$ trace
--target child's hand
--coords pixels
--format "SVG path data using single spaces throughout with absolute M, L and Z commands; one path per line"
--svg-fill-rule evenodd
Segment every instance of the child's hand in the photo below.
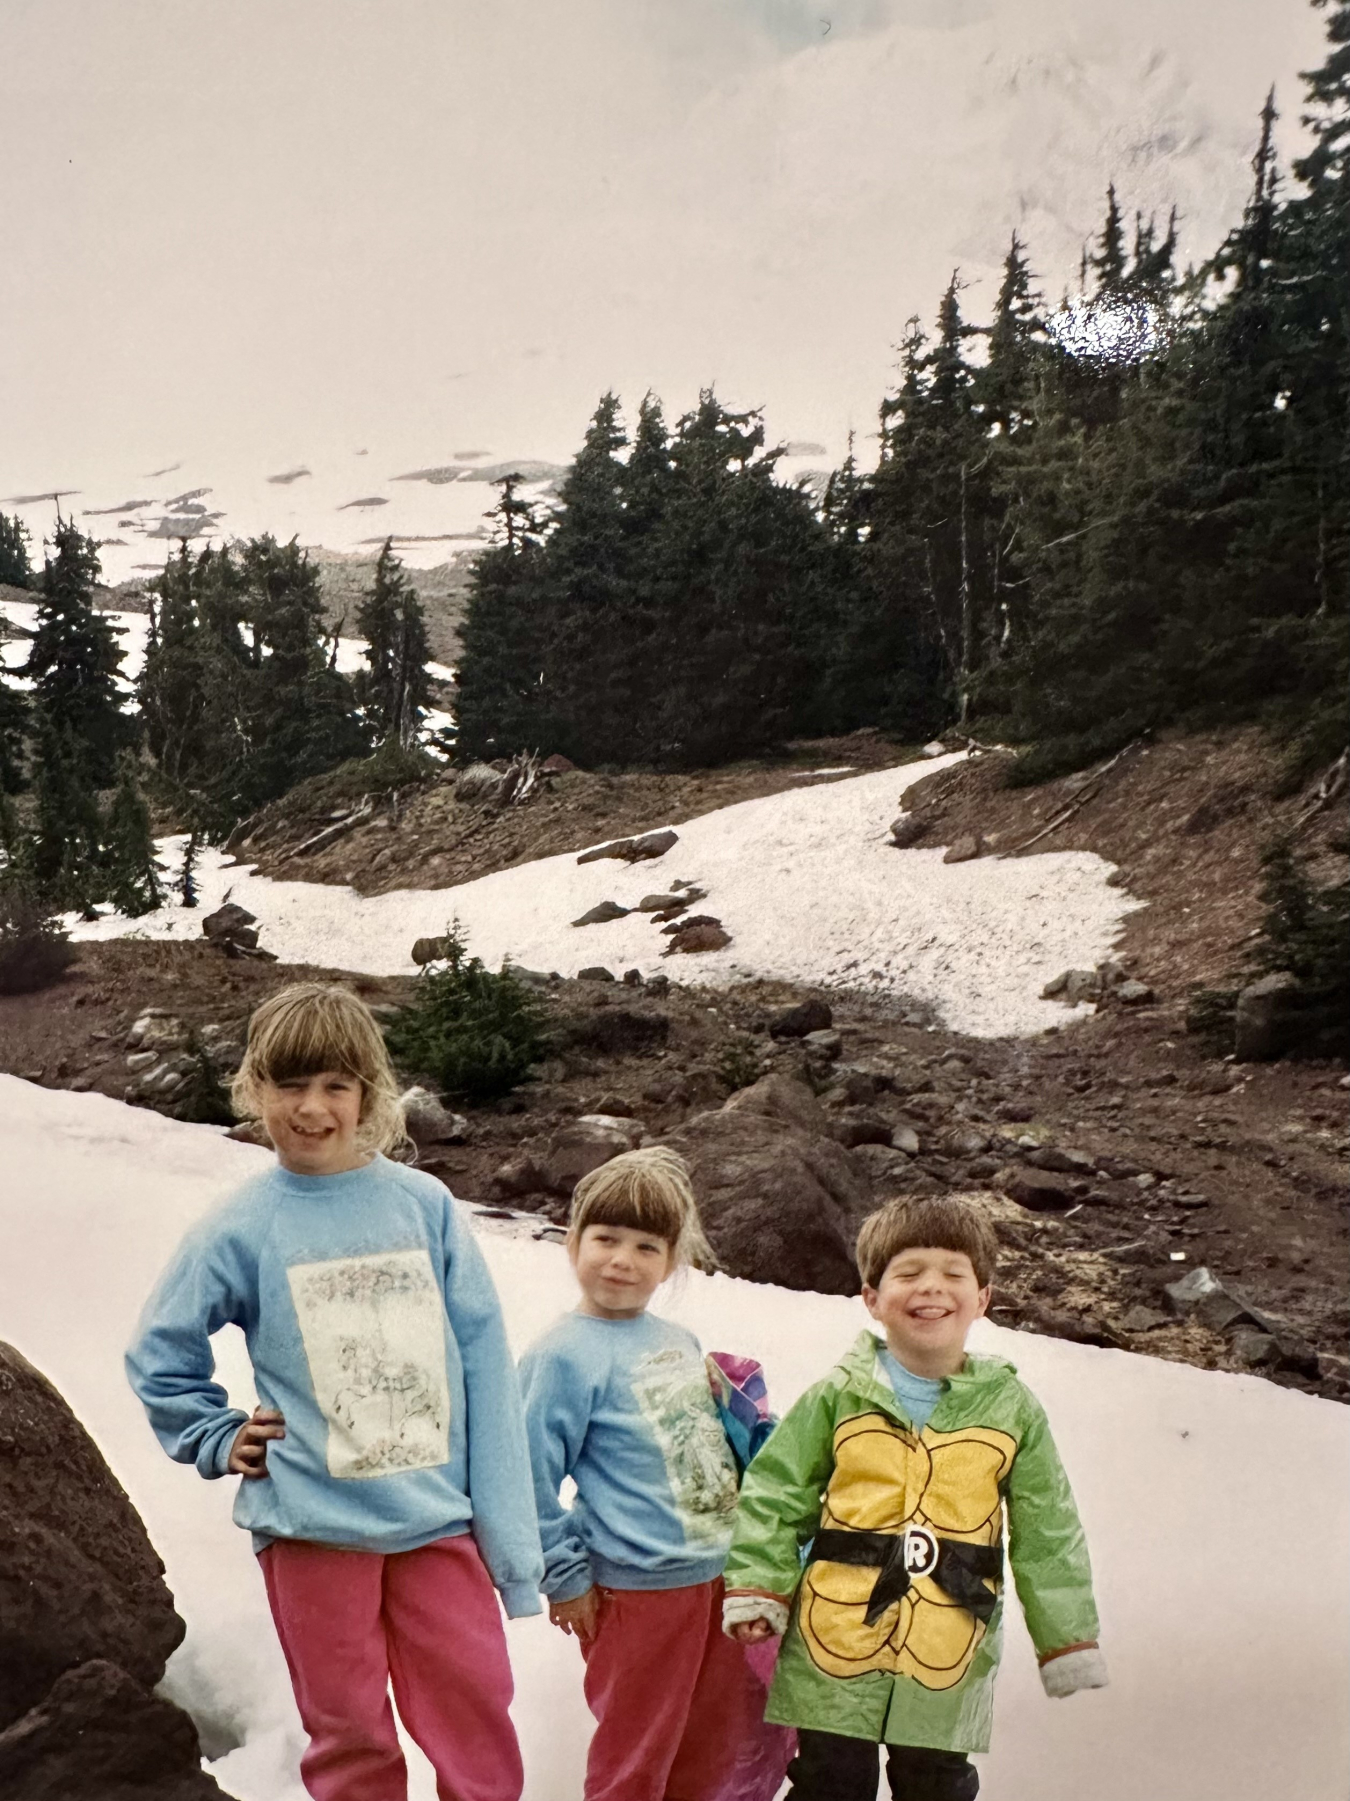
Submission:
M 774 1628 L 768 1619 L 761 1617 L 754 1620 L 739 1622 L 729 1628 L 729 1635 L 742 1645 L 747 1645 L 763 1641 L 774 1636 Z
M 227 1464 L 227 1472 L 240 1475 L 246 1478 L 261 1478 L 269 1474 L 266 1466 L 267 1442 L 274 1439 L 282 1439 L 286 1436 L 283 1416 L 277 1411 L 259 1407 L 255 1409 L 251 1419 L 241 1427 L 233 1442 Z
M 592 1587 L 579 1597 L 566 1601 L 549 1603 L 550 1622 L 566 1633 L 577 1637 L 582 1646 L 589 1646 L 597 1633 L 601 1601 L 599 1589 Z

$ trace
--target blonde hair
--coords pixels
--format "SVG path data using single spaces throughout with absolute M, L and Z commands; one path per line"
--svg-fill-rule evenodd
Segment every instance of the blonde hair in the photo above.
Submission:
M 631 1228 L 664 1239 L 671 1249 L 674 1267 L 691 1266 L 712 1271 L 718 1264 L 700 1222 L 688 1166 L 684 1159 L 666 1146 L 653 1146 L 622 1153 L 582 1178 L 574 1190 L 569 1221 L 569 1238 L 575 1242 L 590 1225 L 605 1225 Z
M 891 1260 L 904 1251 L 918 1248 L 947 1250 L 967 1255 L 981 1288 L 991 1284 L 997 1263 L 997 1238 L 988 1216 L 974 1196 L 951 1193 L 940 1196 L 893 1199 L 865 1219 L 857 1237 L 856 1262 L 863 1281 L 869 1288 L 877 1288 Z
M 389 1152 L 403 1151 L 409 1142 L 396 1079 L 380 1029 L 369 1008 L 352 991 L 337 985 L 302 983 L 287 987 L 263 1002 L 250 1017 L 245 1055 L 231 1085 L 231 1101 L 240 1118 L 257 1119 L 262 1115 L 260 1087 L 337 1070 L 359 1081 L 363 1094 L 356 1142 L 360 1149 Z

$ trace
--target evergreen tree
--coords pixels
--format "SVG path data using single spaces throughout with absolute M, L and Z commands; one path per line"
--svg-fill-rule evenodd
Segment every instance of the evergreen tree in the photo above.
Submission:
M 495 542 L 475 560 L 462 630 L 456 708 L 459 747 L 471 756 L 490 757 L 557 744 L 553 719 L 544 688 L 544 670 L 553 615 L 553 593 L 548 581 L 542 545 L 543 526 L 533 506 L 519 495 L 520 477 L 510 474 L 496 484 L 502 493 L 491 513 Z
M 207 754 L 203 728 L 208 704 L 209 681 L 201 638 L 196 592 L 197 573 L 189 547 L 184 541 L 154 585 L 158 600 L 152 602 L 151 629 L 137 691 L 146 745 L 163 775 L 173 784 L 185 783 L 201 770 Z
M 46 904 L 92 916 L 95 902 L 103 897 L 101 823 L 96 796 L 86 777 L 86 757 L 68 730 L 58 726 L 44 709 L 38 708 L 37 717 L 32 834 L 24 854 L 34 890 Z
M 196 878 L 196 866 L 200 848 L 200 832 L 195 825 L 189 832 L 184 847 L 177 885 L 181 905 L 186 909 L 195 908 L 199 903 L 199 893 Z
M 366 643 L 367 669 L 357 674 L 353 686 L 356 700 L 376 741 L 392 738 L 407 747 L 413 740 L 430 699 L 430 682 L 426 667 L 430 651 L 423 608 L 415 590 L 409 584 L 389 538 L 380 553 L 371 590 L 362 597 L 357 613 L 357 627 Z
M 45 559 L 36 626 L 24 672 L 33 682 L 33 698 L 77 765 L 81 781 L 94 786 L 115 766 L 117 753 L 134 738 L 134 726 L 123 708 L 116 677 L 124 653 L 116 646 L 117 630 L 93 609 L 93 589 L 100 570 L 95 545 L 69 521 L 59 521 L 54 534 L 55 556 Z
M 22 791 L 26 783 L 25 745 L 29 728 L 29 707 L 26 695 L 0 675 L 0 795 L 11 795 Z
M 0 512 L 0 584 L 25 589 L 32 587 L 32 571 L 28 553 L 28 533 L 18 516 L 7 516 Z
M 118 785 L 109 803 L 102 828 L 105 896 L 121 914 L 136 918 L 161 906 L 165 899 L 152 835 L 150 813 L 138 784 L 134 757 L 125 753 L 120 761 Z

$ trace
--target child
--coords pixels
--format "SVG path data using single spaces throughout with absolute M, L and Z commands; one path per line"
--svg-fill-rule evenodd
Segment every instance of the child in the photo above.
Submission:
M 495 1587 L 512 1617 L 537 1612 L 542 1562 L 532 1502 L 523 1420 L 496 1294 L 480 1253 L 442 1184 L 380 1154 L 404 1138 L 396 1085 L 379 1030 L 367 1007 L 343 988 L 301 984 L 278 993 L 255 1011 L 234 1093 L 237 1110 L 261 1120 L 277 1152 L 277 1166 L 252 1180 L 190 1232 L 148 1303 L 126 1366 L 163 1448 L 207 1477 L 242 1476 L 233 1517 L 251 1532 L 309 1744 L 300 1770 L 315 1801 L 403 1801 L 407 1778 L 387 1692 L 391 1680 L 401 1720 L 435 1767 L 441 1801 L 518 1801 L 523 1770 L 508 1708 L 513 1688 Z M 210 1336 L 230 1322 L 243 1328 L 262 1406 L 248 1419 L 215 1383 Z
M 537 1340 L 521 1362 L 525 1409 L 545 1558 L 544 1584 L 553 1623 L 578 1637 L 586 1662 L 585 1694 L 597 1723 L 588 1755 L 585 1801 L 712 1801 L 753 1719 L 745 1654 L 721 1633 L 722 1569 L 730 1539 L 739 1478 L 697 1342 L 688 1331 L 645 1311 L 654 1292 L 678 1267 L 708 1256 L 685 1163 L 659 1146 L 619 1155 L 577 1184 L 567 1247 L 582 1295 L 580 1305 Z M 577 1490 L 571 1510 L 560 1505 L 559 1487 L 570 1476 Z
M 996 1254 L 994 1233 L 976 1203 L 951 1197 L 893 1201 L 865 1221 L 857 1243 L 864 1302 L 886 1337 L 865 1332 L 840 1364 L 796 1403 L 747 1473 L 727 1572 L 726 1629 L 744 1644 L 787 1627 L 766 1717 L 800 1729 L 790 1801 L 875 1801 L 878 1743 L 887 1746 L 890 1790 L 904 1801 L 972 1801 L 980 1784 L 966 1753 L 987 1750 L 1001 1634 L 1002 1520 L 1007 1507 L 1009 1559 L 1047 1693 L 1059 1697 L 1106 1683 L 1085 1540 L 1043 1410 L 1004 1359 L 966 1355 L 966 1333 L 988 1306 Z

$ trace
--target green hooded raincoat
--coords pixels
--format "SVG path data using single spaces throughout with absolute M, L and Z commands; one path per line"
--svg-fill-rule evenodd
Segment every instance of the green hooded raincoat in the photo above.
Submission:
M 1039 1658 L 1096 1642 L 1098 1627 L 1086 1545 L 1068 1483 L 1040 1404 L 1002 1358 L 967 1356 L 921 1433 L 915 1433 L 877 1359 L 878 1338 L 866 1330 L 843 1360 L 792 1407 L 746 1473 L 725 1580 L 728 1591 L 796 1598 L 765 1715 L 773 1722 L 897 1744 L 972 1753 L 987 1750 L 990 1741 L 993 1681 L 1001 1650 L 1003 1516 L 1006 1507 L 1008 1556 L 1029 1632 Z

